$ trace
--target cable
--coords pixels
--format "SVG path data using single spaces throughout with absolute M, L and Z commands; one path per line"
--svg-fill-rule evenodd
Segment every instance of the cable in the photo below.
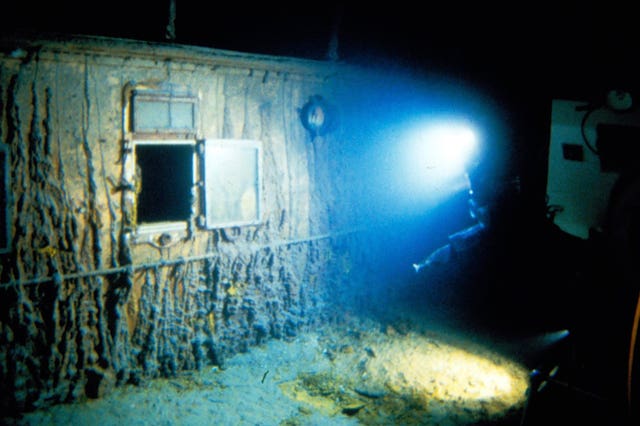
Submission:
M 600 155 L 596 148 L 591 145 L 586 136 L 585 132 L 585 128 L 586 122 L 590 115 L 595 111 L 601 107 L 597 106 L 591 106 L 585 113 L 582 120 L 581 125 L 581 132 L 583 140 L 588 149 L 597 156 L 599 156 Z
M 640 292 L 639 294 L 635 312 L 631 335 L 629 352 L 628 367 L 627 390 L 627 397 L 629 410 L 631 411 L 632 405 L 632 381 L 633 369 L 634 357 L 639 321 L 640 323 Z
M 217 251 L 200 255 L 171 259 L 167 259 L 139 264 L 132 264 L 115 267 L 96 270 L 83 271 L 66 274 L 55 273 L 50 276 L 37 277 L 25 280 L 16 280 L 0 283 L 0 289 L 16 286 L 35 285 L 51 282 L 60 282 L 66 280 L 84 278 L 102 275 L 111 275 L 125 272 L 157 267 L 164 267 L 182 263 L 196 262 L 217 257 L 221 254 Z M 315 241 L 334 238 L 356 233 L 364 232 L 365 228 L 356 228 L 349 230 L 339 231 L 296 239 L 290 240 L 279 240 L 261 244 L 249 244 L 249 250 L 254 251 Z

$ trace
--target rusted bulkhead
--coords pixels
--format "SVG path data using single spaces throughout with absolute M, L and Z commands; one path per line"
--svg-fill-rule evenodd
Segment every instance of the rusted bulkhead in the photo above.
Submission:
M 212 49 L 121 40 L 76 37 L 67 39 L 4 40 L 0 57 L 0 140 L 7 152 L 7 245 L 0 257 L 0 392 L 3 409 L 23 411 L 59 402 L 103 395 L 116 385 L 224 363 L 224 358 L 271 338 L 289 338 L 327 317 L 326 303 L 347 262 L 335 248 L 329 221 L 339 169 L 329 150 L 341 133 L 310 134 L 300 122 L 300 110 L 314 94 L 330 101 L 346 71 L 331 63 L 242 54 Z M 202 227 L 202 172 L 197 143 L 209 139 L 261 141 L 260 221 L 248 226 Z M 132 143 L 141 139 L 194 139 L 195 163 L 190 215 L 180 229 L 141 232 L 137 217 L 139 182 Z M 135 133 L 131 97 L 145 90 L 177 97 L 186 95 L 194 107 L 192 127 L 184 132 Z

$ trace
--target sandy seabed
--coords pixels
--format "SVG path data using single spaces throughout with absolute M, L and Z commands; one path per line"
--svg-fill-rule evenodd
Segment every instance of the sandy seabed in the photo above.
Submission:
M 210 366 L 198 371 L 186 372 L 174 378 L 150 380 L 139 386 L 123 386 L 101 399 L 56 406 L 26 414 L 12 425 L 129 425 L 278 425 L 440 425 L 517 424 L 525 403 L 529 382 L 528 371 L 523 367 L 477 344 L 454 339 L 445 333 L 428 330 L 417 332 L 401 325 L 360 322 L 322 328 L 299 336 L 291 341 L 273 340 L 229 359 L 222 369 Z

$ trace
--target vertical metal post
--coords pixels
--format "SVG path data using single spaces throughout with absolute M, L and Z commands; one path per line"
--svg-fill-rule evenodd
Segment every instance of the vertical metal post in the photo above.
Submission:
M 170 41 L 176 41 L 176 28 L 175 24 L 176 14 L 176 0 L 169 0 L 168 21 L 166 28 L 165 38 Z
M 339 60 L 338 47 L 338 42 L 339 28 L 342 17 L 343 11 L 343 6 L 340 4 L 336 6 L 335 14 L 332 25 L 331 33 L 326 56 L 328 60 L 335 61 Z

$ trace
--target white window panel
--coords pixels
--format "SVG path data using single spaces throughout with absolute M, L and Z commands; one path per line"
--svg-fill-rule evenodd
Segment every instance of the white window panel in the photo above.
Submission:
M 141 91 L 133 93 L 133 126 L 132 130 L 137 133 L 157 133 L 186 132 L 191 133 L 195 131 L 196 101 L 196 97 L 185 95 L 173 95 L 163 92 Z
M 256 224 L 261 223 L 262 183 L 262 146 L 260 141 L 250 140 L 209 139 L 204 141 L 203 157 L 204 199 L 205 227 L 209 229 Z

